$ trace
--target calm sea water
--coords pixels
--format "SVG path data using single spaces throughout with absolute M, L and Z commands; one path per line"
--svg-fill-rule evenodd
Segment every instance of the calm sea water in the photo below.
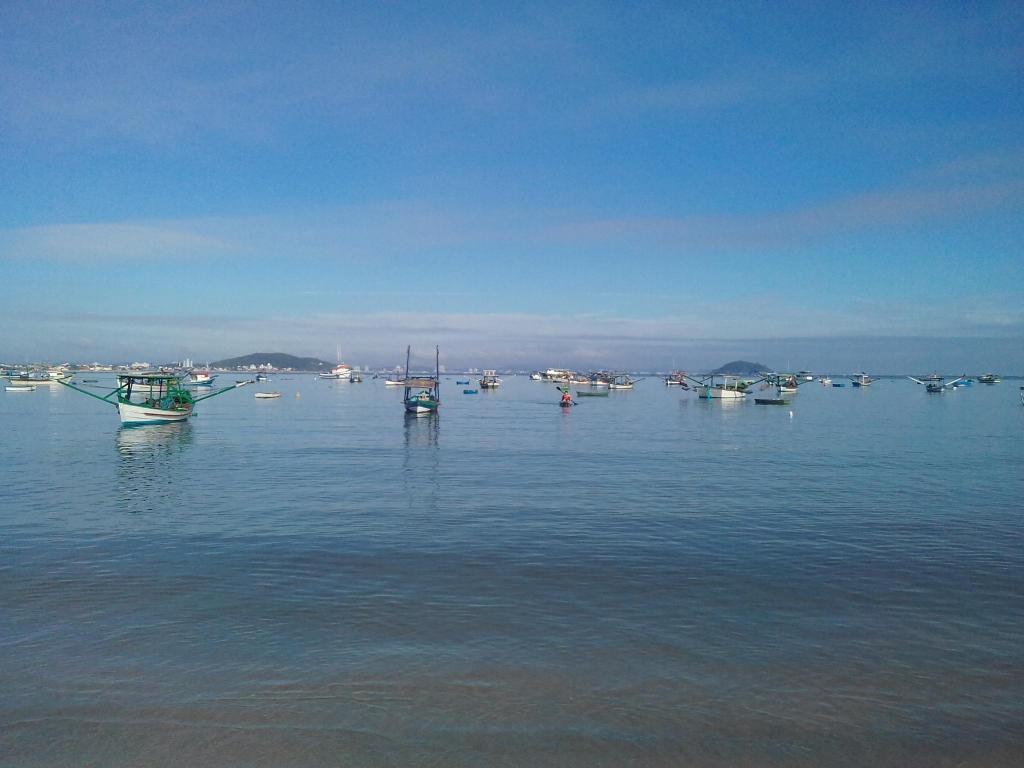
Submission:
M 987 766 L 1024 764 L 1024 415 L 1015 381 L 932 396 L 908 381 L 882 381 L 866 390 L 803 386 L 790 407 L 708 403 L 652 379 L 562 412 L 553 386 L 510 377 L 500 391 L 469 396 L 447 379 L 439 417 L 404 418 L 399 392 L 376 381 L 329 383 L 301 376 L 257 386 L 282 391 L 280 400 L 259 401 L 249 387 L 205 402 L 189 425 L 120 429 L 114 410 L 67 389 L 1 395 L 3 499 L 0 523 L 0 762 L 3 766 Z

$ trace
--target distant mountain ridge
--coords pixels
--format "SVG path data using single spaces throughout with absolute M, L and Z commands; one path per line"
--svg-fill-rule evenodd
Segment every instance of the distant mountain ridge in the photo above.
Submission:
M 752 375 L 771 370 L 769 367 L 760 363 L 738 360 L 724 364 L 710 373 L 719 374 Z
M 289 354 L 276 352 L 269 353 L 259 352 L 212 362 L 210 367 L 231 369 L 241 367 L 258 366 L 269 366 L 280 369 L 290 369 L 302 371 L 317 371 L 329 369 L 334 365 L 317 358 L 307 357 L 297 357 Z

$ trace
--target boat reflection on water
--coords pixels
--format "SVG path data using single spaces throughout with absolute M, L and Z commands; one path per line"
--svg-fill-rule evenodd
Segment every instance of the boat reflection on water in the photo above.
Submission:
M 415 447 L 431 447 L 435 448 L 438 446 L 439 428 L 440 421 L 439 414 L 435 413 L 424 414 L 405 412 L 404 432 L 405 444 L 406 448 Z
M 187 422 L 152 425 L 124 426 L 119 429 L 116 440 L 118 453 L 123 457 L 142 460 L 153 457 L 163 459 L 175 453 L 192 442 L 193 436 L 192 425 Z
M 182 486 L 181 479 L 187 470 L 181 466 L 187 448 L 191 445 L 194 435 L 192 425 L 186 422 L 155 425 L 135 426 L 123 426 L 118 430 L 116 442 L 119 481 L 118 500 L 126 512 L 144 512 L 157 511 L 151 506 L 158 498 L 162 509 L 171 507 L 177 503 Z

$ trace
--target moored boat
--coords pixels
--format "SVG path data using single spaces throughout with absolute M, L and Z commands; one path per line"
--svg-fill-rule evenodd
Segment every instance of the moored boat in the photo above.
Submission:
M 484 370 L 482 377 L 478 383 L 480 389 L 494 389 L 501 386 L 502 381 L 496 374 L 496 370 Z
M 188 373 L 188 378 L 187 385 L 197 387 L 209 387 L 213 385 L 216 375 L 207 370 L 193 370 Z
M 117 377 L 118 387 L 104 396 L 80 388 L 68 382 L 60 381 L 62 385 L 114 406 L 117 410 L 122 424 L 127 426 L 184 422 L 193 414 L 195 404 L 201 401 L 245 385 L 239 384 L 196 397 L 184 386 L 180 375 L 161 371 L 124 374 Z
M 439 348 L 435 347 L 435 376 L 429 376 L 409 377 L 409 366 L 411 351 L 411 346 L 407 346 L 406 374 L 403 382 L 404 388 L 403 402 L 406 413 L 420 415 L 436 413 L 440 405 L 439 390 L 440 377 L 439 372 Z M 414 393 L 414 389 L 419 391 Z
M 745 398 L 748 394 L 748 383 L 739 377 L 730 375 L 714 375 L 700 381 L 695 388 L 697 396 L 702 399 L 715 400 L 737 400 Z
M 253 396 L 257 399 L 276 399 L 282 397 L 280 392 L 275 391 L 273 392 L 256 392 Z
M 983 384 L 994 384 L 1002 382 L 997 374 L 990 373 L 986 373 L 979 376 L 977 378 L 978 383 Z

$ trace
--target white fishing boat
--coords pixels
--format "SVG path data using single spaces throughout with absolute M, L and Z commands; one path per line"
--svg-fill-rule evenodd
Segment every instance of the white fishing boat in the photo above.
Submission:
M 625 374 L 614 374 L 611 378 L 607 385 L 610 390 L 629 390 L 633 389 L 636 382 L 627 375 Z
M 539 372 L 534 372 L 530 374 L 529 379 L 532 381 L 540 381 L 545 377 Z
M 686 373 L 682 371 L 676 371 L 669 374 L 663 379 L 666 386 L 680 386 L 685 388 L 689 388 L 686 379 Z
M 738 376 L 726 375 L 712 375 L 696 382 L 695 391 L 698 397 L 702 399 L 725 400 L 739 400 L 745 398 L 748 394 L 749 384 Z
M 352 373 L 352 366 L 344 363 L 340 363 L 333 367 L 330 372 L 320 373 L 319 376 L 322 379 L 349 379 Z
M 873 383 L 873 379 L 867 374 L 863 372 L 857 375 L 849 377 L 854 387 L 867 387 Z
M 104 396 L 99 395 L 64 381 L 59 383 L 65 386 L 113 406 L 117 409 L 122 425 L 166 424 L 185 421 L 193 414 L 196 403 L 242 386 L 247 382 L 216 390 L 196 398 L 184 385 L 181 375 L 158 371 L 154 372 L 141 372 L 119 375 L 117 379 L 118 387 Z
M 187 385 L 197 387 L 211 387 L 216 379 L 216 375 L 207 370 L 193 370 L 188 373 L 188 378 Z
M 819 379 L 820 383 L 824 386 L 830 386 L 832 383 L 832 379 L 828 377 L 823 377 Z
M 495 370 L 484 370 L 482 377 L 478 382 L 481 389 L 495 389 L 501 386 L 502 380 L 497 375 Z
M 58 368 L 56 369 L 29 371 L 23 371 L 16 374 L 6 374 L 5 377 L 12 385 L 30 386 L 51 385 L 72 381 L 74 374 L 63 369 Z
M 254 395 L 255 398 L 260 399 L 276 399 L 281 397 L 281 393 L 276 391 L 272 392 L 256 392 Z

